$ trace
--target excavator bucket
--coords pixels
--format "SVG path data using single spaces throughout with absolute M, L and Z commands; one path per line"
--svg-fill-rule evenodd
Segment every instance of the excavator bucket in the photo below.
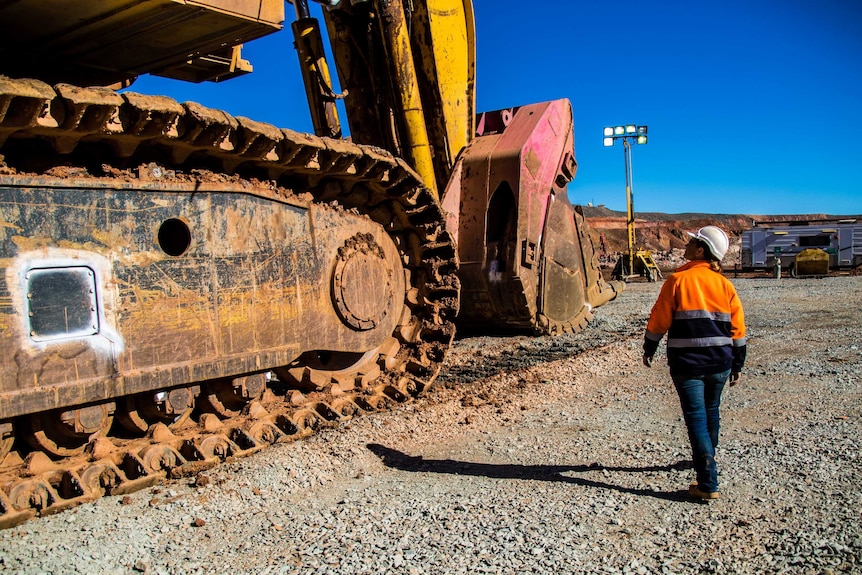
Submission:
M 441 203 L 448 216 L 447 224 L 456 241 L 460 260 L 461 302 L 458 325 L 467 328 L 489 327 L 523 329 L 552 334 L 580 331 L 592 317 L 593 309 L 613 299 L 625 286 L 620 282 L 604 282 L 583 215 L 569 203 L 565 189 L 576 173 L 571 105 L 567 99 L 481 114 L 477 122 L 477 134 L 458 159 Z

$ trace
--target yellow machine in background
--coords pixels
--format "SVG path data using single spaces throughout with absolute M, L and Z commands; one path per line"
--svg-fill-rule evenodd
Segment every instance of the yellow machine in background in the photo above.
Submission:
M 826 276 L 829 272 L 829 255 L 825 250 L 817 248 L 809 248 L 801 251 L 795 256 L 792 271 L 794 277 L 813 276 Z
M 614 279 L 622 281 L 627 281 L 638 277 L 643 278 L 650 282 L 654 282 L 662 278 L 662 273 L 653 259 L 651 250 L 631 249 L 628 254 L 623 254 L 617 261 L 610 276 Z

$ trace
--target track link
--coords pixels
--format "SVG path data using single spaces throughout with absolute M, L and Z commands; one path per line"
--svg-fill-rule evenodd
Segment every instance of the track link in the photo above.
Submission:
M 9 423 L 0 422 L 6 454 L 0 452 L 0 528 L 11 527 L 36 516 L 49 515 L 103 496 L 128 493 L 165 480 L 194 474 L 227 460 L 252 454 L 270 445 L 306 437 L 316 429 L 334 426 L 358 414 L 384 409 L 417 396 L 433 382 L 453 337 L 459 290 L 455 250 L 437 200 L 405 163 L 380 149 L 304 134 L 167 98 L 66 85 L 49 86 L 37 80 L 0 79 L 0 182 L 12 185 L 22 174 L 105 179 L 131 177 L 156 182 L 174 178 L 194 182 L 203 169 L 210 179 L 221 176 L 230 187 L 264 197 L 306 199 L 324 209 L 358 211 L 384 228 L 400 252 L 408 282 L 404 314 L 389 342 L 354 364 L 334 370 L 314 365 L 272 366 L 275 374 L 262 392 L 236 409 L 200 409 L 178 423 L 149 425 L 144 437 L 128 439 L 112 435 L 91 438 L 82 454 L 59 458 L 23 448 L 23 440 L 8 434 Z

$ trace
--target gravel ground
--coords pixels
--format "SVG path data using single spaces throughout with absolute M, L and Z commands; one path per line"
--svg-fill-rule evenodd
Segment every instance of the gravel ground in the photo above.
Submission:
M 631 284 L 620 299 L 600 309 L 585 333 L 557 338 L 468 338 L 457 341 L 435 388 L 420 400 L 387 413 L 364 416 L 303 441 L 274 447 L 252 457 L 228 463 L 199 476 L 120 497 L 110 497 L 0 533 L 0 570 L 11 573 L 304 573 L 313 574 L 360 573 L 787 573 L 818 574 L 862 572 L 862 464 L 860 460 L 862 276 L 804 280 L 734 279 L 747 312 L 750 351 L 740 384 L 725 393 L 719 463 L 722 498 L 709 504 L 689 500 L 685 491 L 693 477 L 684 426 L 666 367 L 658 360 L 650 370 L 640 365 L 641 337 L 659 284 Z

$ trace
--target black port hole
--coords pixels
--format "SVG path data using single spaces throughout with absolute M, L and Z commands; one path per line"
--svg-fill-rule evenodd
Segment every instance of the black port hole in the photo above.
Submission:
M 191 243 L 191 234 L 189 228 L 186 223 L 179 219 L 172 218 L 163 222 L 160 227 L 158 233 L 158 242 L 163 251 L 170 256 L 179 256 L 187 251 Z

